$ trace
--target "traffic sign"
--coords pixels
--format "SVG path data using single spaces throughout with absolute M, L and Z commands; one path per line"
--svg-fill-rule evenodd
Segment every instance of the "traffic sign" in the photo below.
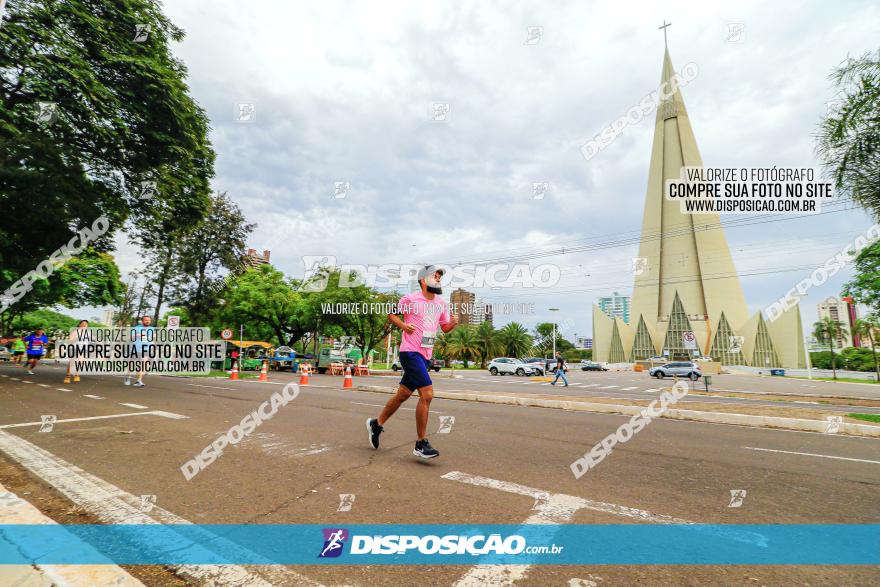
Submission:
M 232 338 L 233 334 L 232 330 L 228 328 L 225 329 L 221 331 L 221 338 L 224 340 L 228 340 Z
M 685 349 L 696 350 L 696 339 L 695 335 L 693 331 L 684 331 L 682 335 Z
M 168 316 L 167 325 L 168 329 L 176 329 L 180 327 L 180 316 Z

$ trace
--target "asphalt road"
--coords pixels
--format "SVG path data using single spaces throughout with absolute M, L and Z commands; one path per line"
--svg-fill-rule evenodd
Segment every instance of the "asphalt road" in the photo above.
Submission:
M 482 391 L 526 393 L 635 400 L 653 399 L 659 396 L 662 388 L 669 388 L 672 379 L 657 380 L 644 373 L 622 372 L 585 372 L 572 369 L 566 375 L 570 385 L 565 388 L 561 380 L 555 385 L 534 377 L 519 377 L 514 375 L 494 376 L 484 371 L 463 370 L 453 373 L 447 370 L 431 374 L 436 388 L 451 391 Z M 769 377 L 730 375 L 714 376 L 708 392 L 735 392 L 745 397 L 694 395 L 679 402 L 685 406 L 690 403 L 714 403 L 735 405 L 807 408 L 835 413 L 880 413 L 880 407 L 857 407 L 820 403 L 823 397 L 868 398 L 880 400 L 880 389 L 875 390 L 872 385 L 803 381 L 790 379 L 775 381 Z M 357 378 L 357 382 L 395 387 L 400 375 L 388 375 L 368 378 Z M 702 381 L 687 382 L 691 388 L 703 392 L 706 388 Z M 810 399 L 785 401 L 787 396 L 805 396 Z
M 272 384 L 199 378 L 148 377 L 146 388 L 124 387 L 119 378 L 88 376 L 80 384 L 61 384 L 62 369 L 44 364 L 32 378 L 6 365 L 0 367 L 0 431 L 20 438 L 134 496 L 155 494 L 158 507 L 193 523 L 315 523 L 339 525 L 361 523 L 521 523 L 535 513 L 536 498 L 503 490 L 507 482 L 550 493 L 576 496 L 602 507 L 583 507 L 572 512 L 569 523 L 647 523 L 665 516 L 706 523 L 880 523 L 880 440 L 875 439 L 675 421 L 657 420 L 578 480 L 568 466 L 627 419 L 622 416 L 444 400 L 432 403 L 431 440 L 442 456 L 426 463 L 410 455 L 415 437 L 414 398 L 387 424 L 380 451 L 367 447 L 364 421 L 387 401 L 386 394 L 342 391 L 340 377 L 314 376 L 298 398 L 188 482 L 178 468 L 294 377 L 272 373 Z M 272 584 L 375 585 L 563 585 L 868 585 L 880 583 L 880 569 L 872 567 L 790 566 L 747 567 L 689 566 L 537 566 L 522 570 L 495 568 L 486 576 L 462 566 L 310 566 L 264 571 Z M 646 395 L 632 373 L 577 373 L 573 381 L 616 381 L 608 392 Z M 484 385 L 499 389 L 526 386 L 513 376 L 489 383 L 469 376 L 436 383 L 454 390 Z M 55 415 L 59 419 L 51 433 L 38 432 L 41 415 Z M 340 494 L 356 495 L 351 511 L 337 512 Z M 731 489 L 748 491 L 741 507 L 729 507 Z M 455 416 L 451 432 L 438 435 L 439 416 Z M 634 519 L 626 508 L 640 508 L 649 518 Z M 394 379 L 371 377 L 369 383 L 394 385 Z M 658 387 L 646 377 L 645 387 Z

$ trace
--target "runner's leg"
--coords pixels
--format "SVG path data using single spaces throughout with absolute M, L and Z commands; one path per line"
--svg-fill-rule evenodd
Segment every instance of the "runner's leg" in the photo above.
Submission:
M 388 400 L 378 418 L 378 424 L 382 427 L 385 423 L 412 394 L 414 392 L 404 385 L 400 383 L 397 393 Z
M 429 416 L 430 403 L 433 398 L 433 386 L 419 388 L 419 400 L 416 409 L 416 421 L 418 440 L 426 439 L 427 433 L 427 427 Z

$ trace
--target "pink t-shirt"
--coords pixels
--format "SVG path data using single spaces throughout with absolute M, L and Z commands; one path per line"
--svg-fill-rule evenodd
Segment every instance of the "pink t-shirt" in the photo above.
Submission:
M 439 327 L 450 323 L 447 303 L 438 294 L 431 300 L 426 299 L 420 290 L 403 296 L 400 300 L 398 308 L 398 313 L 403 315 L 404 324 L 412 324 L 416 327 L 412 333 L 402 332 L 401 352 L 419 352 L 427 359 L 431 358 L 435 338 L 440 331 Z

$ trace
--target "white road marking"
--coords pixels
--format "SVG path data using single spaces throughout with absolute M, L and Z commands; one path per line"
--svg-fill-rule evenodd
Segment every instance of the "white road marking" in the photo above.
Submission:
M 383 408 L 385 404 L 372 404 L 370 403 L 356 402 L 353 401 L 349 403 L 367 406 L 378 407 Z M 404 409 L 408 410 L 415 411 L 415 408 L 410 408 L 402 406 L 398 409 Z M 445 413 L 435 410 L 431 409 L 431 413 L 441 414 Z M 463 389 L 458 391 L 464 391 Z M 455 389 L 451 391 L 456 391 Z
M 0 431 L 0 449 L 66 496 L 72 501 L 97 517 L 105 524 L 191 524 L 191 522 L 154 505 L 149 515 L 141 511 L 141 499 L 89 473 L 14 435 Z M 169 565 L 177 574 L 198 584 L 215 585 L 234 585 L 240 587 L 268 587 L 281 584 L 302 585 L 308 587 L 322 587 L 319 583 L 279 565 L 258 565 L 247 568 L 236 565 Z M 210 544 L 235 552 L 243 550 L 236 544 L 226 544 L 212 535 Z M 250 569 L 259 569 L 268 581 L 253 573 Z
M 32 564 L 27 572 L 17 573 L 22 579 L 14 584 L 53 585 L 65 586 L 84 585 L 113 585 L 117 587 L 143 587 L 143 584 L 117 565 L 52 565 Z M 55 521 L 41 513 L 37 508 L 0 484 L 0 519 L 4 520 L 4 524 L 57 525 Z M 15 545 L 22 555 L 41 558 L 43 553 L 32 550 L 41 548 L 38 544 L 24 545 Z M 91 545 L 77 540 L 76 549 L 91 556 L 98 556 L 98 552 Z M 6 567 L 10 571 L 16 567 Z M 25 577 L 33 581 L 28 582 Z
M 67 422 L 74 422 L 107 419 L 136 416 L 150 415 L 154 415 L 171 419 L 187 419 L 190 417 L 164 411 L 154 410 L 156 411 L 129 413 L 100 416 L 76 418 L 64 419 L 56 420 L 56 424 Z M 34 426 L 39 426 L 44 423 L 41 421 L 37 422 L 31 422 L 15 424 L 0 425 L 0 429 Z
M 602 389 L 608 389 L 617 388 L 620 386 L 616 385 L 605 385 L 607 386 L 602 386 Z
M 515 483 L 455 471 L 442 475 L 442 478 L 530 497 L 536 500 L 533 508 L 534 512 L 522 524 L 545 524 L 558 525 L 568 522 L 578 509 L 587 509 L 659 524 L 676 524 L 695 525 L 695 522 L 662 514 L 655 514 L 644 510 L 562 494 L 555 494 Z M 524 578 L 531 565 L 482 565 L 478 564 L 473 567 L 455 583 L 454 587 L 511 587 L 518 581 Z M 747 531 L 707 528 L 703 529 L 699 527 L 695 530 L 761 546 L 767 546 L 766 536 Z M 552 535 L 549 531 L 546 540 L 552 539 Z
M 12 377 L 11 379 L 14 381 L 20 381 L 20 379 L 18 378 Z
M 84 394 L 83 397 L 86 397 L 92 399 L 101 400 L 105 398 L 101 396 L 92 395 L 88 394 Z
M 588 384 L 584 386 L 586 387 L 596 387 L 600 385 L 601 384 L 595 383 L 593 384 Z
M 24 380 L 21 382 L 28 384 L 32 384 L 33 382 L 25 380 Z
M 69 392 L 73 391 L 74 390 L 63 388 L 55 388 L 60 391 Z
M 46 387 L 46 388 L 50 387 L 49 385 L 45 384 L 36 384 L 42 387 Z
M 780 453 L 808 456 L 841 460 L 874 464 L 880 464 L 880 461 L 843 457 L 828 455 L 790 451 L 743 446 L 741 448 L 758 451 Z
M 187 385 L 195 387 L 208 388 L 214 389 L 229 390 L 235 390 L 235 388 L 229 387 L 221 387 L 204 385 L 194 384 L 187 384 Z
M 627 391 L 639 389 L 636 387 L 625 387 L 627 388 L 622 388 L 621 391 Z
M 148 407 L 137 404 L 129 403 L 120 403 L 120 405 L 137 409 L 148 409 Z

